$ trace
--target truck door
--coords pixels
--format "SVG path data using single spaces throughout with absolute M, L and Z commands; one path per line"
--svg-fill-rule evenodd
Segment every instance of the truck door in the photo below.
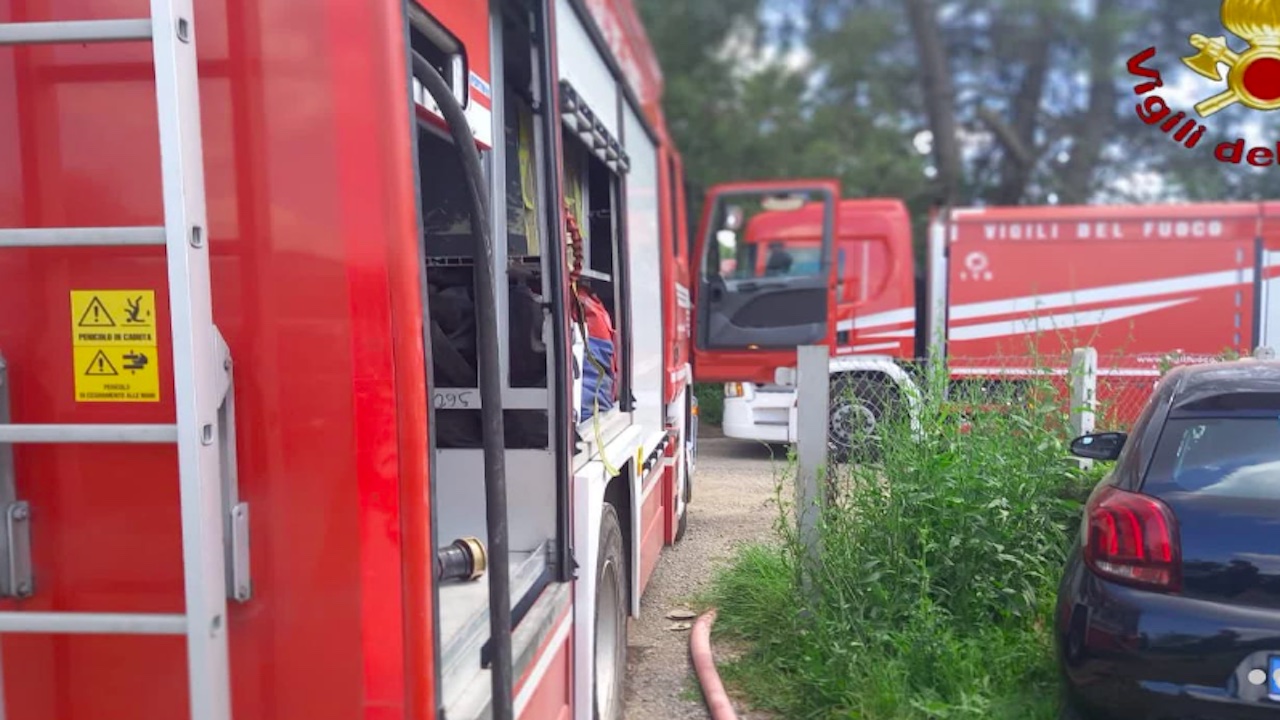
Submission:
M 698 350 L 792 350 L 800 345 L 823 343 L 828 339 L 829 274 L 838 186 L 831 181 L 803 181 L 791 183 L 745 183 L 713 187 L 707 198 L 698 236 L 699 280 L 696 293 L 697 327 L 696 337 Z

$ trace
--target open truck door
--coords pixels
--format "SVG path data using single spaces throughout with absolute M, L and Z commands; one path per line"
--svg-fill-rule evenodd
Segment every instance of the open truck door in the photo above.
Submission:
M 771 383 L 773 367 L 793 365 L 797 346 L 824 343 L 829 340 L 830 276 L 838 186 L 836 181 L 807 181 L 742 183 L 714 186 L 707 195 L 697 238 L 696 256 L 699 275 L 695 290 L 696 318 L 695 366 L 699 381 L 726 381 L 752 379 Z M 791 240 L 820 238 L 820 243 L 799 246 Z

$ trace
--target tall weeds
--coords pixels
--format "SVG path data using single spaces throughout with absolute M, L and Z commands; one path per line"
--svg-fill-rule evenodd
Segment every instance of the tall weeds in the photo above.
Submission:
M 1097 477 L 1097 470 L 1085 475 L 1069 457 L 1066 406 L 1053 383 L 1031 380 L 1018 391 L 962 396 L 947 388 L 945 368 L 924 377 L 919 432 L 914 432 L 901 411 L 883 419 L 878 432 L 878 461 L 831 469 L 829 501 L 820 518 L 821 560 L 807 567 L 790 508 L 792 467 L 779 474 L 777 542 L 745 548 L 718 578 L 711 599 L 720 609 L 718 632 L 745 641 L 748 651 L 725 672 L 757 705 L 789 718 L 865 718 L 872 720 L 967 718 L 1031 720 L 1054 717 L 1057 692 L 1051 640 L 1051 614 L 1058 579 L 1083 498 Z M 809 593 L 800 578 L 807 571 Z

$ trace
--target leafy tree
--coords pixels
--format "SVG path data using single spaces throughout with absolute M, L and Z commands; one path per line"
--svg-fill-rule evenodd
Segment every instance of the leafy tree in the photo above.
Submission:
M 1194 77 L 1178 58 L 1194 53 L 1186 40 L 1191 33 L 1220 35 L 1219 3 L 1198 0 L 759 0 L 640 0 L 640 8 L 665 71 L 667 116 L 696 195 L 710 183 L 729 180 L 816 176 L 840 178 L 847 196 L 903 197 L 920 218 L 930 206 L 946 203 L 969 204 L 1074 203 L 1176 199 L 1244 199 L 1272 194 L 1280 185 L 1267 174 L 1211 160 L 1213 145 L 1238 137 L 1258 113 L 1235 107 L 1213 116 L 1210 135 L 1192 152 L 1137 119 L 1134 83 L 1125 62 L 1147 46 L 1158 46 L 1157 65 L 1169 86 Z M 1150 189 L 1136 181 L 1157 179 Z

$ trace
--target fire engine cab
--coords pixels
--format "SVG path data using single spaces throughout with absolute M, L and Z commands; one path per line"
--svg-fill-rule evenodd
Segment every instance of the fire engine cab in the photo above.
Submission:
M 664 547 L 679 541 L 686 527 L 696 446 L 696 404 L 689 388 L 691 315 L 681 162 L 660 114 L 662 77 L 631 0 L 423 0 L 299 5 L 285 0 L 0 0 L 0 717 L 9 720 L 430 718 L 621 719 L 627 654 L 626 629 Z

